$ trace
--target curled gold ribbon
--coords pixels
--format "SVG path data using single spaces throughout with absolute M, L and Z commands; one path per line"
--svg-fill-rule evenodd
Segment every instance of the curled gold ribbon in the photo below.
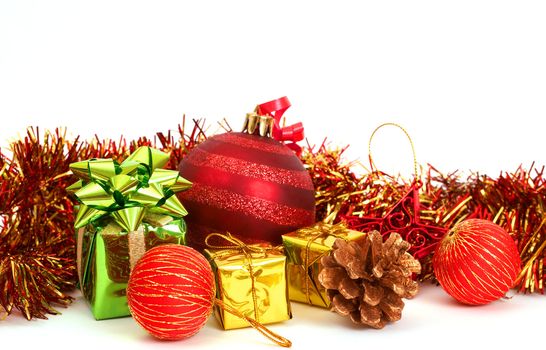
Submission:
M 263 335 L 278 345 L 284 347 L 291 347 L 292 344 L 291 341 L 277 334 L 270 330 L 258 321 L 247 316 L 242 313 L 233 307 L 227 304 L 216 298 L 214 301 L 214 303 L 226 311 L 236 316 L 245 320 L 255 329 Z
M 247 321 L 250 325 L 264 336 L 269 339 L 276 344 L 280 346 L 288 348 L 292 346 L 292 342 L 270 330 L 265 326 L 259 322 L 252 318 L 245 315 L 235 308 L 225 303 L 219 299 L 214 297 L 211 299 L 206 298 L 201 295 L 193 294 L 189 294 L 193 299 L 198 300 L 206 304 L 209 304 L 210 306 L 207 311 L 203 316 L 207 318 L 212 311 L 214 304 L 226 311 L 238 317 Z M 194 302 L 190 302 L 190 304 L 195 306 L 199 304 Z M 0 311 L 2 310 L 0 307 Z

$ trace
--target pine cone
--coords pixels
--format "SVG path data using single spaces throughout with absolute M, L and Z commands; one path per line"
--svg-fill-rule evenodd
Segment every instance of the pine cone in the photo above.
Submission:
M 399 321 L 404 305 L 402 298 L 411 298 L 418 293 L 418 283 L 411 278 L 412 273 L 420 273 L 421 268 L 420 263 L 407 252 L 410 247 L 409 243 L 403 240 L 398 233 L 391 233 L 388 239 L 383 243 L 381 234 L 377 231 L 371 231 L 363 240 L 347 242 L 341 238 L 336 239 L 332 251 L 321 259 L 323 267 L 318 277 L 320 283 L 328 290 L 328 294 L 332 302 L 332 309 L 338 313 L 345 316 L 349 315 L 353 323 L 362 324 L 379 329 L 384 327 L 387 322 Z

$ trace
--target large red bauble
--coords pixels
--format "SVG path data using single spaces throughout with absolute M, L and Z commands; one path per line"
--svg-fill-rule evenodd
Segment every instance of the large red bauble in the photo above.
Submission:
M 159 339 L 174 340 L 190 337 L 196 333 L 203 327 L 212 311 L 215 292 L 214 277 L 209 263 L 201 254 L 190 247 L 172 244 L 168 244 L 153 248 L 146 252 L 137 263 L 131 273 L 127 289 L 128 304 L 134 319 L 151 334 Z
M 501 298 L 513 285 L 520 270 L 521 260 L 514 241 L 504 229 L 490 221 L 478 219 L 469 219 L 455 225 L 442 240 L 433 257 L 433 268 L 437 279 L 445 291 L 460 302 L 471 305 L 482 305 Z
M 274 139 L 243 133 L 231 132 L 210 137 L 191 151 L 181 162 L 179 168 L 181 175 L 193 183 L 192 188 L 178 195 L 189 213 L 185 218 L 188 225 L 187 244 L 199 249 L 204 248 L 204 239 L 211 232 L 230 232 L 248 243 L 262 242 L 281 243 L 281 235 L 315 223 L 315 204 L 313 183 L 302 163 L 292 150 Z

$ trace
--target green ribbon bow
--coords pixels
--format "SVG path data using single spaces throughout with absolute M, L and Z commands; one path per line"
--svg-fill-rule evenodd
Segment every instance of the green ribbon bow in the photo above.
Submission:
M 111 159 L 93 159 L 70 164 L 71 171 L 81 179 L 66 189 L 74 193 L 81 205 L 75 221 L 75 229 L 80 228 L 101 218 L 109 216 L 127 232 L 136 230 L 142 221 L 146 213 L 154 213 L 179 218 L 188 214 L 182 204 L 174 194 L 187 189 L 191 187 L 191 183 L 179 175 L 178 171 L 161 169 L 169 161 L 169 155 L 153 148 L 145 146 L 139 148 L 120 164 Z

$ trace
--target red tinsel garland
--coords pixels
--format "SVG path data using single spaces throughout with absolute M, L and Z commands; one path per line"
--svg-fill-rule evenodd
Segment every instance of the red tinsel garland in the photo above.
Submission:
M 546 219 L 544 215 L 546 211 L 546 180 L 544 176 L 544 167 L 538 169 L 533 163 L 528 171 L 521 166 L 512 173 L 502 172 L 496 180 L 486 175 L 472 174 L 464 181 L 455 173 L 445 176 L 440 173 L 434 168 L 430 167 L 426 177 L 428 192 L 432 193 L 428 220 L 436 223 L 445 227 L 449 227 L 467 218 L 478 218 L 491 220 L 505 229 L 516 242 L 523 266 L 522 270 L 516 281 L 516 288 L 521 292 L 537 292 L 544 293 L 544 281 L 546 277 L 544 273 L 544 262 L 546 243 Z
M 24 140 L 17 141 L 12 144 L 13 156 L 12 160 L 0 153 L 0 177 L 2 182 L 0 186 L 0 215 L 2 222 L 0 226 L 0 298 L 0 304 L 8 314 L 15 308 L 19 309 L 28 320 L 33 317 L 44 318 L 46 313 L 57 314 L 52 304 L 67 305 L 73 299 L 65 292 L 75 287 L 75 259 L 73 231 L 69 224 L 73 219 L 73 207 L 64 190 L 68 183 L 67 178 L 61 175 L 68 169 L 68 164 L 77 158 L 77 147 L 68 141 L 61 132 L 47 133 L 40 141 L 38 130 L 30 129 Z
M 175 133 L 157 133 L 154 141 L 144 137 L 128 142 L 123 136 L 117 142 L 96 138 L 90 141 L 68 140 L 62 131 L 47 132 L 41 140 L 38 129 L 29 129 L 26 138 L 12 143 L 13 154 L 11 158 L 0 152 L 0 274 L 0 316 L 3 308 L 8 315 L 14 308 L 20 310 L 26 318 L 46 318 L 46 314 L 56 314 L 55 305 L 68 305 L 72 298 L 66 293 L 74 288 L 76 280 L 73 234 L 73 205 L 64 188 L 74 181 L 67 172 L 69 163 L 90 158 L 107 158 L 122 159 L 139 146 L 149 145 L 171 153 L 168 169 L 176 169 L 179 162 L 193 147 L 206 138 L 202 122 L 194 121 L 193 127 L 188 133 L 182 124 Z M 446 230 L 466 218 L 481 218 L 493 220 L 507 230 L 516 242 L 523 262 L 523 269 L 517 281 L 517 289 L 522 292 L 543 292 L 546 237 L 546 182 L 543 168 L 539 169 L 533 165 L 528 171 L 520 167 L 513 173 L 502 173 L 497 179 L 473 173 L 465 180 L 456 172 L 445 175 L 429 165 L 422 173 L 418 193 L 419 211 L 414 218 L 426 226 Z M 345 148 L 333 148 L 324 143 L 320 147 L 304 146 L 301 158 L 310 174 L 316 189 L 317 221 L 335 222 L 345 219 L 351 228 L 358 228 L 360 217 L 382 219 L 416 184 L 376 171 L 358 175 L 354 172 L 356 163 L 344 163 L 342 159 Z M 419 280 L 434 280 L 431 264 L 432 251 L 420 258 L 423 268 Z
M 514 173 L 502 172 L 497 179 L 476 173 L 470 174 L 466 179 L 457 171 L 447 174 L 443 174 L 429 164 L 425 171 L 421 171 L 419 195 L 420 209 L 418 218 L 420 223 L 432 227 L 431 231 L 443 230 L 444 232 L 460 221 L 470 218 L 478 218 L 491 220 L 504 228 L 516 242 L 522 260 L 523 268 L 517 279 L 515 288 L 521 292 L 544 292 L 546 253 L 546 183 L 544 167 L 538 169 L 534 164 L 527 170 L 520 166 Z M 384 218 L 411 189 L 414 183 L 376 171 L 366 173 L 362 176 L 356 176 L 352 168 L 355 163 L 342 163 L 342 155 L 346 148 L 332 149 L 323 144 L 318 148 L 308 147 L 304 149 L 302 159 L 311 175 L 316 188 L 317 220 L 332 222 L 343 220 L 353 229 L 366 228 L 361 218 L 367 218 L 367 222 Z M 431 264 L 433 251 L 427 255 L 420 257 L 423 272 L 418 276 L 421 281 L 435 280 Z
M 66 306 L 73 300 L 67 293 L 76 286 L 75 247 L 73 225 L 74 220 L 73 203 L 65 188 L 75 181 L 68 171 L 70 163 L 91 158 L 107 158 L 122 159 L 140 146 L 146 145 L 158 148 L 171 154 L 167 168 L 176 169 L 183 156 L 205 137 L 200 121 L 194 121 L 194 128 L 187 134 L 182 126 L 178 126 L 179 138 L 170 133 L 156 133 L 159 142 L 142 137 L 128 143 L 123 136 L 118 142 L 96 138 L 90 141 L 68 140 L 63 132 L 58 129 L 53 132 L 46 131 L 41 140 L 38 128 L 29 128 L 26 137 L 11 144 L 13 154 L 11 158 L 0 152 L 0 288 L 0 313 L 10 314 L 15 307 L 27 318 L 47 318 L 45 314 L 57 314 L 54 305 Z

